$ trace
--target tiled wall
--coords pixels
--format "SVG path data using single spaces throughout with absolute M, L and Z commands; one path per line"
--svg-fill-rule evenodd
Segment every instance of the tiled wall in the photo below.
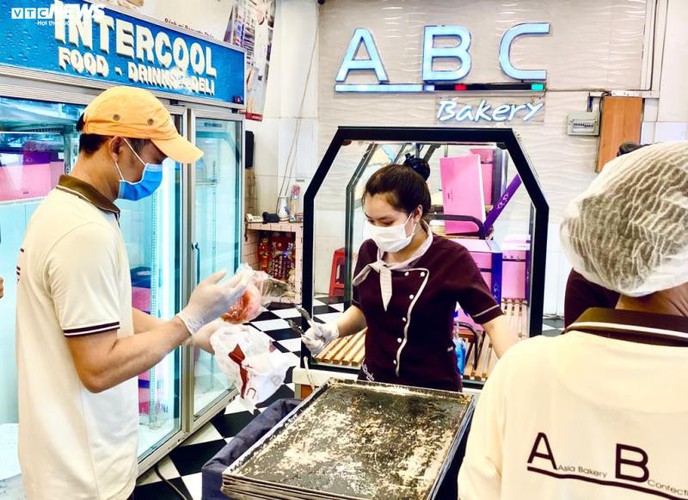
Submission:
M 242 262 L 257 270 L 258 267 L 258 247 L 259 231 L 251 230 L 247 227 L 245 227 L 242 248 Z
M 258 215 L 263 212 L 258 212 L 258 201 L 255 170 L 253 169 L 245 169 L 244 178 L 244 189 L 245 205 L 244 213 L 249 214 Z

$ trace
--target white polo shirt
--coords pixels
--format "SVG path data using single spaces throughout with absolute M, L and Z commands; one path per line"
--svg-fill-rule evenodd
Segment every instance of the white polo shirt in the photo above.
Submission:
M 69 176 L 62 176 L 57 188 L 49 193 L 31 218 L 19 256 L 17 298 L 17 354 L 19 389 L 19 454 L 26 494 L 29 499 L 109 500 L 127 498 L 134 490 L 137 473 L 138 395 L 136 378 L 129 380 L 111 389 L 95 394 L 88 391 L 80 381 L 67 343 L 67 337 L 93 334 L 116 329 L 120 338 L 133 335 L 129 265 L 118 222 L 119 209 L 88 184 Z
M 525 499 L 593 499 L 597 500 L 688 499 L 688 469 L 686 455 L 688 448 L 688 400 L 685 389 L 688 384 L 688 318 L 610 309 L 589 309 L 569 329 L 568 333 L 555 338 L 538 337 L 521 342 L 509 349 L 497 365 L 485 386 L 476 409 L 458 482 L 460 500 Z M 655 345 L 648 343 L 668 340 L 682 345 Z

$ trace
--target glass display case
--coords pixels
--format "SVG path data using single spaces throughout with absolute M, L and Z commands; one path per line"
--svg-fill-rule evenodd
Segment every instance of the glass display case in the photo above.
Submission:
M 358 250 L 365 238 L 363 229 L 365 220 L 361 200 L 366 182 L 374 172 L 391 163 L 401 163 L 412 157 L 423 159 L 429 163 L 430 173 L 427 183 L 431 194 L 432 207 L 428 219 L 433 232 L 455 241 L 468 249 L 496 300 L 501 304 L 513 331 L 521 338 L 541 334 L 548 208 L 535 172 L 518 138 L 511 129 L 387 128 L 365 128 L 343 127 L 337 131 L 304 197 L 304 256 L 303 301 L 305 309 L 314 312 L 314 304 L 343 302 L 346 309 L 351 302 L 351 283 Z M 480 326 L 461 310 L 461 304 L 457 304 L 455 331 L 458 337 L 464 337 L 468 346 L 468 359 L 464 373 L 464 382 L 480 384 L 486 379 L 496 359 L 487 337 Z M 312 367 L 336 371 L 356 371 L 364 358 L 364 333 L 333 342 L 312 363 Z M 309 354 L 304 346 L 303 355 Z

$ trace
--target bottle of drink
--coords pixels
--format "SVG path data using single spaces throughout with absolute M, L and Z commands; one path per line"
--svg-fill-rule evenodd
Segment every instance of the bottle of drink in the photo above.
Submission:
M 457 365 L 460 375 L 463 376 L 465 366 L 466 356 L 466 352 L 467 352 L 465 340 L 460 337 L 460 331 L 458 315 L 458 311 L 454 311 L 453 336 L 453 340 L 455 347 L 455 351 L 457 358 Z

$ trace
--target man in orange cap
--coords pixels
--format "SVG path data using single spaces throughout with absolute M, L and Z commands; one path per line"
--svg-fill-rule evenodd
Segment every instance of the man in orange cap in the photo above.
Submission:
M 119 226 L 119 210 L 113 202 L 118 198 L 137 200 L 153 193 L 162 180 L 162 162 L 168 157 L 180 163 L 194 163 L 203 152 L 179 135 L 165 106 L 147 90 L 117 86 L 100 94 L 87 108 L 76 126 L 81 132 L 78 158 L 70 175 L 64 175 L 33 214 L 19 257 L 17 299 L 17 353 L 19 388 L 19 452 L 27 498 L 36 499 L 125 499 L 132 494 L 137 477 L 138 387 L 136 376 L 157 364 L 164 356 L 189 339 L 196 345 L 206 345 L 212 329 L 203 327 L 227 311 L 242 294 L 246 284 L 237 276 L 220 284 L 224 272 L 217 273 L 196 286 L 185 308 L 169 321 L 155 319 L 132 307 L 129 263 Z

